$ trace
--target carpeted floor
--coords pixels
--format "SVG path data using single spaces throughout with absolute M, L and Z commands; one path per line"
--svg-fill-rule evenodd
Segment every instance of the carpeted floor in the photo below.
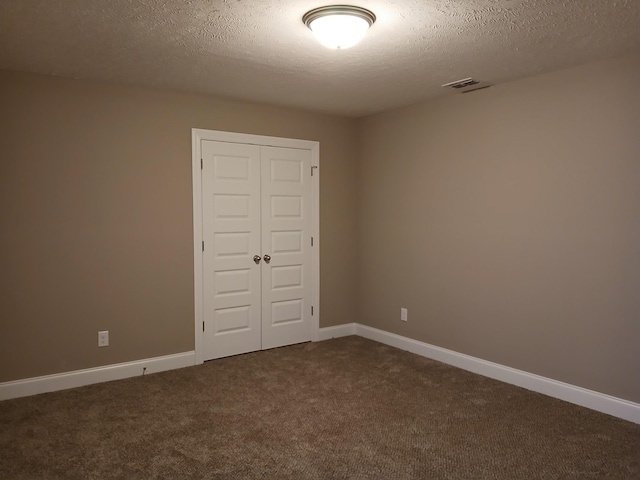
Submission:
M 625 421 L 479 376 L 356 336 L 305 344 L 212 361 L 200 366 L 36 396 L 0 402 L 0 479 L 519 479 L 640 479 L 640 426 Z

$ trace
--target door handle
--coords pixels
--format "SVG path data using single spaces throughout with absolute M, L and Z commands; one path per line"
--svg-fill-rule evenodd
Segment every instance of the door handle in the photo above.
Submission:
M 253 260 L 256 264 L 259 264 L 261 260 L 261 257 L 258 255 L 254 255 Z
M 265 262 L 265 263 L 269 264 L 271 259 L 271 256 L 267 254 L 266 255 L 265 254 L 263 258 Z

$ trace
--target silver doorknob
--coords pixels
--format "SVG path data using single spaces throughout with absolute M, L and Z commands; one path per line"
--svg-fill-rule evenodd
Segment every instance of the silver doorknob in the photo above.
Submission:
M 259 264 L 261 260 L 261 257 L 258 255 L 254 255 L 253 260 L 256 264 Z
M 267 254 L 266 255 L 265 254 L 263 258 L 265 262 L 265 263 L 269 264 L 271 259 L 271 256 Z

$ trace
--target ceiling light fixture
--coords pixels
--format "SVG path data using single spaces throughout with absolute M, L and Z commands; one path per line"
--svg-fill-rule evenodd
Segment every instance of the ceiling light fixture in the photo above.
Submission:
M 306 13 L 302 19 L 305 24 L 313 33 L 321 44 L 331 49 L 344 49 L 352 47 L 362 40 L 368 29 L 377 20 L 373 12 L 359 7 L 343 5 L 334 5 L 314 9 Z

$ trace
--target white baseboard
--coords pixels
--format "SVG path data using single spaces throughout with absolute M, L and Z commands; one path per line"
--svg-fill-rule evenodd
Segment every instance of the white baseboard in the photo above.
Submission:
M 175 369 L 195 365 L 195 351 L 151 358 L 135 361 L 93 368 L 2 383 L 0 383 L 0 400 L 4 400 L 38 394 L 104 382 Z
M 318 329 L 318 341 L 353 335 L 357 335 L 485 376 L 585 407 L 639 424 L 640 424 L 640 404 L 636 403 L 526 372 L 432 345 L 378 329 L 355 323 L 334 326 Z M 9 382 L 0 383 L 0 400 L 4 400 L 127 378 L 140 375 L 160 372 L 195 365 L 195 351 L 88 369 Z
M 321 328 L 318 331 L 317 340 L 320 341 L 327 340 L 333 338 L 337 338 L 356 334 L 356 323 L 351 323 L 347 324 Z
M 565 383 L 477 358 L 377 329 L 355 323 L 355 334 L 373 340 L 469 371 L 559 399 L 636 423 L 640 425 L 640 404 Z

